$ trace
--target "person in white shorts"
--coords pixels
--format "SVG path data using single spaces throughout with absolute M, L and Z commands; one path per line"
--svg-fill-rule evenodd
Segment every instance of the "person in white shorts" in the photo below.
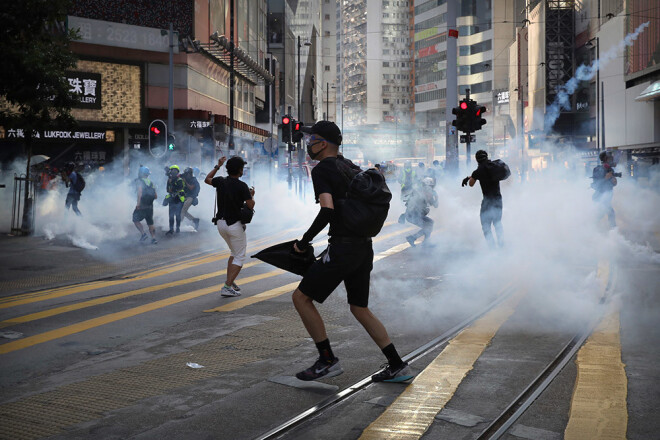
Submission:
M 230 256 L 228 260 L 226 281 L 221 291 L 222 296 L 232 297 L 240 295 L 240 289 L 235 281 L 242 268 L 246 255 L 247 242 L 245 225 L 240 222 L 240 212 L 244 202 L 249 209 L 254 209 L 254 188 L 248 188 L 247 184 L 239 180 L 243 173 L 245 162 L 240 156 L 234 156 L 228 160 L 223 156 L 218 160 L 218 164 L 209 172 L 205 179 L 205 183 L 216 188 L 218 210 L 214 220 L 220 234 L 227 244 L 230 250 Z M 226 160 L 227 177 L 215 177 L 215 175 Z

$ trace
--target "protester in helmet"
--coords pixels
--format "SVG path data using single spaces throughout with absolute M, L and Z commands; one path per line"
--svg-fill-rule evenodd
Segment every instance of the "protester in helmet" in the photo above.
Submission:
M 185 184 L 184 189 L 185 198 L 182 209 L 181 216 L 188 219 L 193 223 L 195 230 L 198 230 L 200 220 L 192 215 L 188 213 L 189 207 L 198 205 L 197 199 L 200 189 L 200 185 L 195 175 L 193 168 L 187 167 L 182 175 Z
M 141 221 L 146 220 L 149 232 L 152 238 L 152 244 L 156 244 L 154 221 L 153 220 L 153 202 L 157 197 L 155 186 L 149 178 L 150 172 L 149 167 L 141 166 L 138 173 L 138 181 L 136 182 L 137 198 L 136 206 L 133 212 L 132 218 L 136 228 L 140 231 L 141 235 L 140 241 L 145 241 L 148 237 L 143 228 Z
M 417 239 L 423 236 L 425 245 L 433 230 L 434 222 L 428 215 L 432 206 L 438 208 L 438 194 L 434 191 L 435 181 L 432 177 L 425 177 L 423 180 L 415 185 L 411 194 L 406 203 L 405 221 L 420 227 L 420 231 L 405 237 L 413 248 Z
M 167 184 L 167 191 L 168 193 L 163 204 L 169 206 L 169 229 L 166 235 L 172 235 L 174 232 L 174 223 L 176 219 L 176 233 L 180 233 L 181 215 L 182 208 L 185 200 L 185 195 L 184 188 L 185 184 L 183 179 L 179 176 L 180 170 L 179 165 L 171 165 L 169 168 L 169 174 Z

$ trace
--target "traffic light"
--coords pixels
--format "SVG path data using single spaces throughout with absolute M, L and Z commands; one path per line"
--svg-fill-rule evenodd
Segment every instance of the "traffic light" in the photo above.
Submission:
M 168 142 L 167 140 L 168 151 L 174 151 L 176 148 L 176 139 L 174 134 L 170 134 L 167 136 Z
M 468 120 L 467 121 L 468 113 L 468 104 L 466 98 L 460 102 L 458 107 L 454 107 L 452 110 L 452 114 L 456 115 L 456 119 L 452 121 L 452 125 L 456 127 L 457 130 L 465 132 L 469 132 L 469 127 L 467 126 Z
M 167 152 L 167 142 L 168 138 L 167 131 L 167 126 L 164 121 L 158 119 L 152 121 L 149 126 L 149 149 L 151 154 L 156 157 L 160 157 Z
M 483 115 L 486 111 L 486 107 L 482 106 L 476 106 L 476 112 L 474 113 L 473 126 L 473 131 L 476 131 L 481 129 L 483 125 L 487 123 L 487 122 L 484 118 L 483 120 Z
M 303 133 L 301 129 L 302 129 L 303 124 L 302 122 L 293 120 L 292 125 L 292 137 L 291 135 L 292 142 L 296 143 L 300 141 L 303 137 Z
M 287 115 L 286 115 L 282 117 L 282 122 L 281 126 L 282 130 L 282 142 L 286 143 L 290 143 L 291 141 L 291 130 L 292 120 L 291 116 Z

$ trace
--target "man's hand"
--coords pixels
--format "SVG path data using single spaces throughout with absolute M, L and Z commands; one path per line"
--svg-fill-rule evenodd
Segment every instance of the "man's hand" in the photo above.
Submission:
M 255 191 L 254 187 L 251 187 L 249 190 L 250 193 L 253 198 L 255 194 Z
M 304 253 L 308 245 L 309 244 L 305 244 L 299 241 L 296 241 L 293 246 L 295 251 L 298 253 Z M 300 244 L 302 248 L 302 251 L 301 248 L 297 245 L 299 244 Z
M 218 167 L 222 167 L 222 166 L 226 161 L 227 160 L 226 156 L 222 156 L 218 161 Z
M 461 185 L 463 187 L 467 185 L 470 178 L 469 176 L 465 178 L 464 178 Z

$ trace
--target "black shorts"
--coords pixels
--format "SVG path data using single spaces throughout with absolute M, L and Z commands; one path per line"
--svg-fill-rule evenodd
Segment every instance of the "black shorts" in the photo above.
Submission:
M 370 273 L 373 267 L 374 254 L 371 241 L 363 243 L 330 243 L 328 249 L 328 254 L 322 259 L 315 262 L 306 273 L 298 287 L 300 291 L 317 302 L 323 303 L 343 280 L 347 293 L 347 299 L 349 304 L 361 307 L 368 307 Z
M 153 217 L 153 208 L 142 208 L 138 209 L 135 209 L 132 216 L 134 222 L 139 222 L 146 219 L 146 224 L 150 226 L 154 224 Z

